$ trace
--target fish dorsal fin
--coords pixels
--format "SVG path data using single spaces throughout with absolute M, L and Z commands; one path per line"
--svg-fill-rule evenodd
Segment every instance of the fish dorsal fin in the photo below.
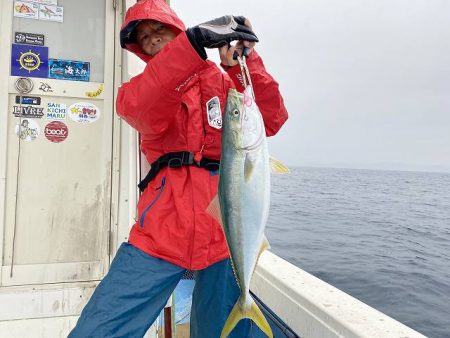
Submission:
M 271 173 L 274 174 L 285 174 L 290 173 L 290 172 L 289 168 L 280 161 L 270 156 L 270 160 Z
M 245 158 L 244 167 L 244 176 L 245 182 L 248 182 L 253 172 L 255 167 L 254 163 L 254 159 L 251 153 L 247 153 Z
M 218 199 L 218 195 L 216 195 L 212 200 L 206 210 L 207 213 L 214 218 L 217 222 L 223 226 L 221 211 L 219 197 Z

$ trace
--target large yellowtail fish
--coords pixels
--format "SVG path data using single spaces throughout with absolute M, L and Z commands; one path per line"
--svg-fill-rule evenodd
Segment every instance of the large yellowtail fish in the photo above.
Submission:
M 250 294 L 250 282 L 260 254 L 268 245 L 264 232 L 268 216 L 270 200 L 270 182 L 271 166 L 269 158 L 265 129 L 261 114 L 254 100 L 251 86 L 247 86 L 243 95 L 234 89 L 230 89 L 223 119 L 221 161 L 220 166 L 218 195 L 210 205 L 208 211 L 222 224 L 229 249 L 237 282 L 241 291 L 240 296 L 230 314 L 221 333 L 221 338 L 227 337 L 239 321 L 244 318 L 249 318 L 269 337 L 273 337 L 272 331 L 267 321 Z M 274 165 L 277 171 L 288 169 L 274 160 Z

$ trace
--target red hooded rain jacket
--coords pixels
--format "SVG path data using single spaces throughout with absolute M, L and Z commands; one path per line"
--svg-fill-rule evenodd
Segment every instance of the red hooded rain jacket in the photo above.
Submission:
M 240 66 L 225 67 L 225 74 L 212 62 L 203 60 L 192 47 L 186 35 L 184 25 L 168 5 L 162 0 L 142 0 L 128 10 L 122 29 L 135 20 L 152 19 L 172 26 L 179 34 L 153 58 L 144 55 L 137 44 L 129 44 L 125 47 L 136 54 L 147 63 L 144 72 L 123 84 L 119 90 L 117 100 L 117 113 L 141 134 L 141 149 L 150 163 L 169 152 L 184 151 L 201 152 L 204 157 L 220 160 L 221 130 L 208 121 L 207 102 L 217 96 L 222 114 L 225 107 L 228 90 L 233 87 L 243 92 L 243 85 L 239 82 Z M 222 228 L 205 210 L 218 191 L 218 176 L 207 170 L 193 166 L 184 166 L 176 169 L 163 168 L 149 184 L 138 201 L 138 219 L 132 228 L 129 239 L 130 243 L 149 254 L 185 268 L 195 270 L 202 269 L 229 256 L 228 250 Z M 253 83 L 256 100 L 263 116 L 267 135 L 274 135 L 287 119 L 287 113 L 276 82 L 267 72 L 259 55 L 254 50 L 247 61 Z

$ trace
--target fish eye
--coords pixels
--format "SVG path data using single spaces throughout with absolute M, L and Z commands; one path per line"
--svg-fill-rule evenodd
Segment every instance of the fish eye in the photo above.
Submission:
M 237 117 L 238 115 L 239 117 L 239 110 L 235 109 L 232 113 L 233 113 L 233 115 Z

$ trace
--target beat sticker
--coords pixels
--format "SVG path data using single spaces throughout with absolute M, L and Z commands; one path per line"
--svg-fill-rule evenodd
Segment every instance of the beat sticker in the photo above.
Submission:
M 15 130 L 16 134 L 21 140 L 28 141 L 33 141 L 38 137 L 40 133 L 40 129 L 39 124 L 31 119 L 21 119 L 21 122 L 17 124 Z
M 94 105 L 90 103 L 84 102 L 79 102 L 70 106 L 68 112 L 70 118 L 76 122 L 83 123 L 93 123 L 99 119 L 101 113 L 99 109 Z
M 45 126 L 44 133 L 45 137 L 50 141 L 54 143 L 58 143 L 63 141 L 67 138 L 69 133 L 68 131 L 68 127 L 62 122 L 56 121 L 54 121 L 49 123 Z

